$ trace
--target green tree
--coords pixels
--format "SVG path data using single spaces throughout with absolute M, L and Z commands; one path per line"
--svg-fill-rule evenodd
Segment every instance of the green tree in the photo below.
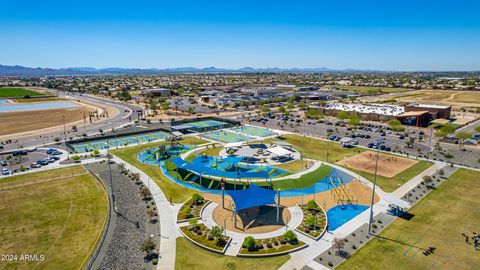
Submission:
M 459 139 L 459 144 L 460 148 L 464 144 L 466 140 L 472 138 L 472 133 L 466 132 L 460 132 L 456 134 L 456 138 Z
M 257 247 L 257 244 L 255 240 L 252 236 L 247 236 L 244 241 L 245 241 L 244 243 L 246 247 L 248 250 L 249 251 L 255 251 Z
M 283 238 L 288 242 L 290 243 L 294 243 L 298 240 L 297 236 L 292 230 L 288 230 L 287 232 L 283 234 Z
M 361 118 L 357 115 L 352 115 L 349 117 L 348 124 L 358 126 L 356 125 L 360 125 L 361 121 Z
M 306 205 L 307 209 L 312 210 L 317 210 L 319 207 L 318 203 L 315 202 L 317 201 L 311 200 L 309 201 L 308 201 Z
M 338 119 L 343 120 L 347 119 L 348 118 L 348 114 L 344 111 L 339 111 L 336 116 Z

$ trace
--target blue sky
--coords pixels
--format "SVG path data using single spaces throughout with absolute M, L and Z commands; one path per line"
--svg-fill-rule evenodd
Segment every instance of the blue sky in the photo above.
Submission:
M 197 67 L 211 66 L 233 68 L 248 66 L 257 67 L 327 67 L 341 69 L 348 68 L 394 70 L 480 70 L 480 1 L 409 0 L 385 1 L 344 0 L 340 1 L 272 0 L 242 1 L 231 0 L 217 1 L 164 0 L 150 1 L 29 1 L 0 0 L 0 64 L 51 67 L 71 67 L 75 66 L 159 68 L 192 66 Z

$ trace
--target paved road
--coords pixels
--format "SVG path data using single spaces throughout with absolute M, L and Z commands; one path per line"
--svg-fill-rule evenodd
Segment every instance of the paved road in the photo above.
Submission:
M 106 130 L 126 124 L 137 119 L 137 115 L 136 111 L 142 109 L 141 107 L 117 101 L 108 100 L 98 97 L 68 92 L 61 92 L 53 90 L 51 92 L 58 94 L 59 97 L 72 98 L 91 104 L 103 107 L 108 106 L 112 107 L 118 110 L 118 114 L 109 118 L 103 119 L 93 123 L 94 124 L 87 124 L 84 129 L 83 125 L 77 125 L 78 129 L 76 132 L 67 129 L 67 138 L 79 136 L 85 133 L 90 134 L 96 133 L 100 129 Z M 65 136 L 63 131 L 46 131 L 38 134 L 27 135 L 13 141 L 15 142 L 4 146 L 6 148 L 1 151 L 8 151 L 21 148 L 30 148 L 34 146 L 41 146 L 53 143 L 54 137 L 64 138 Z

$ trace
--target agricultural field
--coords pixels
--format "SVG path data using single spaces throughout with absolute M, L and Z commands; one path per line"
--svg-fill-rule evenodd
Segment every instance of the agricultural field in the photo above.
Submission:
M 4 97 L 14 97 L 33 96 L 41 96 L 45 94 L 36 91 L 30 90 L 23 88 L 0 88 L 0 98 Z
M 34 254 L 45 257 L 43 261 L 19 262 L 0 262 L 0 269 L 79 269 L 83 267 L 94 249 L 103 229 L 106 219 L 108 208 L 108 199 L 106 193 L 101 184 L 81 166 L 66 168 L 12 177 L 0 180 L 0 254 Z
M 467 245 L 464 234 L 472 236 L 474 232 L 479 233 L 480 207 L 479 209 L 480 199 L 478 195 L 480 191 L 480 172 L 460 168 L 456 173 L 429 194 L 409 211 L 413 216 L 411 220 L 398 219 L 377 236 L 335 269 L 396 269 L 400 270 L 421 269 L 478 269 L 479 251 L 474 250 L 471 239 Z M 433 253 L 427 255 L 423 253 L 430 248 L 434 248 Z

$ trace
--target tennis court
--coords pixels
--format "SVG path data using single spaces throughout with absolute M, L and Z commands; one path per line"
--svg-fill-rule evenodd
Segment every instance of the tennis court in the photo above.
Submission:
M 98 150 L 112 148 L 120 147 L 140 143 L 166 139 L 171 134 L 161 131 L 157 131 L 159 132 L 155 132 L 138 135 L 120 136 L 116 138 L 112 139 L 101 139 L 83 143 L 76 144 L 72 143 L 71 145 L 75 153 L 89 152 L 94 150 Z
M 253 126 L 243 126 L 233 129 L 232 130 L 232 131 L 249 136 L 260 137 L 267 137 L 272 136 L 277 134 L 270 129 L 264 128 Z
M 243 135 L 227 130 L 217 130 L 219 131 L 215 131 L 199 135 L 200 137 L 225 143 L 239 142 L 244 141 L 254 140 L 255 138 L 249 136 Z
M 228 128 L 232 125 L 229 123 L 216 120 L 204 120 L 202 121 L 201 121 L 186 123 L 181 124 L 172 126 L 171 128 L 175 130 L 182 131 L 188 131 L 203 132 L 212 130 L 216 130 L 224 128 Z

